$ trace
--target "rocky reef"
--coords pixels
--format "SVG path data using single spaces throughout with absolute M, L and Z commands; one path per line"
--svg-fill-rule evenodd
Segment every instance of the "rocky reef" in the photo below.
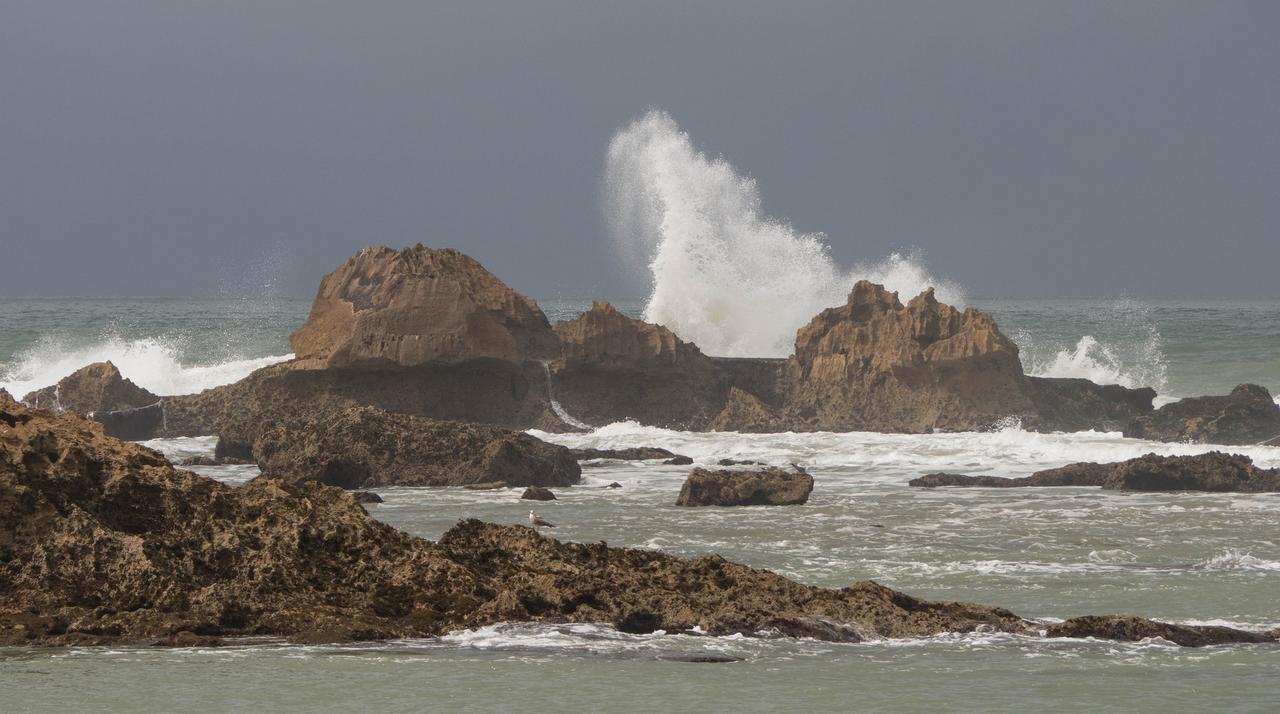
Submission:
M 265 478 L 294 482 L 313 481 L 349 489 L 383 486 L 454 486 L 501 481 L 511 486 L 569 486 L 578 482 L 582 471 L 568 449 L 522 434 L 487 425 L 439 421 L 424 417 L 388 413 L 368 406 L 347 406 L 281 422 L 263 431 L 253 442 L 252 453 Z
M 788 471 L 778 468 L 769 468 L 761 470 L 721 470 L 715 471 L 697 468 L 689 474 L 681 489 L 675 505 L 680 506 L 746 506 L 767 505 L 778 506 L 805 504 L 813 488 L 814 481 L 811 475 L 801 470 Z
M 524 527 L 462 521 L 435 543 L 412 537 L 372 518 L 349 492 L 308 480 L 294 482 L 260 477 L 237 489 L 172 467 L 158 452 L 104 435 L 101 425 L 72 415 L 63 416 L 0 401 L 0 645 L 84 645 L 152 642 L 163 646 L 214 645 L 227 636 L 262 635 L 316 643 L 433 635 L 505 621 L 610 623 L 624 632 L 772 633 L 844 641 L 988 630 L 1037 635 L 1041 626 L 1003 609 L 958 602 L 924 601 L 868 581 L 837 590 L 812 587 L 713 556 L 687 560 L 656 552 L 559 542 Z M 1133 618 L 1109 627 L 1104 620 L 1062 632 L 1063 636 L 1128 636 L 1146 630 L 1191 645 L 1274 640 L 1274 635 L 1219 628 L 1173 626 Z
M 1163 456 L 1151 454 L 1121 462 L 1102 464 L 1083 462 L 1037 472 L 1028 477 L 1012 478 L 941 473 L 929 474 L 910 481 L 909 486 L 929 488 L 955 486 L 1009 488 L 1015 487 L 1096 486 L 1107 490 L 1140 491 L 1280 492 L 1280 469 L 1259 469 L 1248 456 L 1216 452 L 1188 456 Z
M 1243 384 L 1236 387 L 1227 396 L 1210 396 L 1186 398 L 1166 405 L 1147 415 L 1135 418 L 1124 429 L 1125 437 L 1174 442 L 1189 442 L 1234 445 L 1260 444 L 1280 438 L 1280 409 L 1266 388 L 1253 384 Z

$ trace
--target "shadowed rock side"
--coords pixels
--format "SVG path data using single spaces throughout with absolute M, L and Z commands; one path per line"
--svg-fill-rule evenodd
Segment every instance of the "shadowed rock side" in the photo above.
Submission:
M 1124 429 L 1125 437 L 1174 442 L 1188 442 L 1236 445 L 1263 443 L 1280 437 L 1280 405 L 1276 404 L 1268 390 L 1258 385 L 1242 384 L 1233 389 L 1229 395 L 1186 398 L 1166 405 L 1148 415 L 1135 418 Z
M 1118 385 L 1099 385 L 1085 379 L 1066 378 L 1027 377 L 1036 411 L 1034 416 L 1024 420 L 1024 428 L 1040 431 L 1121 431 L 1133 420 L 1152 411 L 1156 392 L 1151 387 L 1129 388 Z
M 722 372 L 695 345 L 681 341 L 666 327 L 626 317 L 608 303 L 596 301 L 591 309 L 573 320 L 557 322 L 554 329 L 561 341 L 561 357 L 551 364 L 552 386 L 557 401 L 575 418 L 596 426 L 627 419 L 670 428 L 699 428 L 721 409 L 728 386 Z
M 1211 452 L 1192 456 L 1163 456 L 1151 454 L 1121 462 L 1107 464 L 1079 463 L 1037 472 L 1028 477 L 1014 478 L 937 473 L 910 480 L 909 486 L 930 488 L 947 486 L 996 487 L 1098 486 L 1107 490 L 1150 491 L 1271 492 L 1280 490 L 1280 469 L 1259 469 L 1248 456 Z
M 454 249 L 432 249 L 419 245 L 399 251 L 384 247 L 364 249 L 322 280 L 308 320 L 290 339 L 299 361 L 320 363 L 323 367 L 407 367 L 456 364 L 479 359 L 491 359 L 518 365 L 528 360 L 550 359 L 558 352 L 558 344 L 543 313 L 534 301 L 515 292 L 470 257 Z
M 756 471 L 711 470 L 696 468 L 689 475 L 683 485 L 675 505 L 680 506 L 708 506 L 801 505 L 806 503 L 814 484 L 813 476 L 805 472 L 772 468 Z
M 1185 647 L 1197 647 L 1217 644 L 1240 643 L 1260 643 L 1276 641 L 1275 633 L 1251 632 L 1218 626 L 1200 626 L 1192 627 L 1180 626 L 1129 616 L 1112 615 L 1076 617 L 1048 626 L 1046 634 L 1051 637 L 1092 638 L 1121 641 L 1138 641 L 1150 638 L 1161 638 Z
M 0 403 L 0 645 L 75 645 L 151 642 L 168 645 L 214 644 L 224 636 L 274 635 L 300 642 L 328 642 L 437 635 L 452 630 L 509 621 L 610 623 L 627 632 L 703 630 L 717 635 L 766 631 L 831 640 L 921 636 L 983 628 L 1034 635 L 1038 626 L 1002 609 L 964 603 L 923 601 L 867 581 L 839 590 L 810 587 L 713 556 L 686 560 L 655 552 L 556 542 L 525 527 L 465 521 L 446 532 L 438 544 L 418 539 L 372 519 L 349 492 L 312 482 L 290 483 L 260 477 L 237 489 L 172 467 L 157 452 L 105 436 L 100 425 L 72 416 L 60 417 L 8 402 Z M 1194 644 L 1242 641 L 1249 634 L 1223 628 L 1174 628 L 1205 635 Z
M 858 281 L 844 306 L 825 310 L 797 332 L 795 352 L 787 366 L 786 422 L 814 429 L 924 432 L 932 429 L 969 430 L 988 428 L 1005 417 L 1034 414 L 1034 404 L 1018 358 L 1017 346 L 1000 332 L 991 316 L 971 308 L 963 312 L 937 301 L 931 288 L 903 306 L 895 294 L 867 281 Z
M 511 486 L 568 486 L 580 481 L 580 468 L 567 448 L 542 441 L 532 436 L 485 425 L 438 421 L 423 417 L 387 413 L 371 407 L 348 406 L 286 421 L 259 434 L 251 449 L 264 477 L 288 481 L 313 481 L 348 489 L 382 486 L 452 486 L 502 481 Z

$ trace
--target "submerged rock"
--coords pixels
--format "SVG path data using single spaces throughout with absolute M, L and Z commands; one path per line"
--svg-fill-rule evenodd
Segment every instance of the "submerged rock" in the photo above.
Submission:
M 546 501 L 557 500 L 556 496 L 551 490 L 537 486 L 528 486 L 521 496 L 521 499 L 529 500 Z
M 351 493 L 357 502 L 363 504 L 370 504 L 383 503 L 384 499 L 377 493 L 369 491 L 355 491 Z
M 1280 409 L 1266 388 L 1253 384 L 1242 384 L 1233 389 L 1229 395 L 1186 398 L 1166 405 L 1148 415 L 1135 418 L 1124 429 L 1125 437 L 1172 442 L 1189 442 L 1231 445 L 1258 444 L 1280 437 Z
M 621 449 L 600 449 L 588 448 L 570 449 L 573 458 L 579 461 L 601 459 L 630 460 L 645 460 L 668 459 L 678 456 L 671 451 L 656 447 L 632 447 Z
M 663 460 L 663 465 L 689 465 L 693 464 L 693 459 L 687 456 L 679 455 L 664 461 Z
M 1121 462 L 1103 464 L 1083 462 L 1037 472 L 1028 477 L 1012 478 L 936 473 L 908 481 L 910 486 L 930 488 L 948 486 L 987 487 L 1030 487 L 1099 486 L 1106 490 L 1159 491 L 1265 492 L 1280 491 L 1280 469 L 1259 469 L 1248 456 L 1210 452 L 1205 454 L 1186 456 L 1163 456 L 1151 454 Z
M 451 486 L 500 481 L 513 486 L 567 486 L 579 481 L 581 470 L 566 448 L 527 435 L 489 426 L 433 420 L 429 418 L 387 413 L 371 407 L 346 407 L 285 422 L 263 433 L 253 444 L 254 457 L 266 478 L 296 482 L 308 480 L 351 489 L 389 485 L 414 486 Z
M 1051 637 L 1092 638 L 1121 641 L 1138 641 L 1150 638 L 1161 638 L 1185 647 L 1198 647 L 1211 645 L 1273 642 L 1277 639 L 1274 633 L 1250 632 L 1222 626 L 1182 625 L 1170 624 L 1132 616 L 1112 615 L 1076 617 L 1047 627 L 1047 635 Z
M 801 470 L 790 471 L 774 468 L 756 471 L 714 471 L 698 468 L 691 472 L 683 485 L 675 506 L 741 506 L 764 505 L 800 505 L 806 503 L 814 485 L 812 476 Z
M 654 551 L 560 542 L 525 527 L 464 521 L 445 532 L 437 544 L 410 536 L 372 518 L 349 492 L 310 481 L 294 483 L 260 477 L 236 488 L 171 467 L 158 452 L 104 436 L 101 425 L 73 416 L 60 417 L 7 402 L 0 403 L 0 645 L 93 645 L 162 642 L 182 646 L 207 646 L 219 638 L 252 635 L 285 637 L 294 642 L 321 643 L 429 636 L 508 621 L 606 623 L 628 632 L 701 632 L 712 635 L 773 633 L 833 640 L 930 636 L 946 632 L 998 631 L 1034 635 L 1040 626 L 1003 609 L 967 603 L 921 600 L 866 580 L 838 590 L 813 587 L 713 556 L 689 560 Z M 1240 633 L 1233 642 L 1272 639 L 1272 634 Z M 1079 628 L 1080 636 L 1094 636 L 1098 628 Z

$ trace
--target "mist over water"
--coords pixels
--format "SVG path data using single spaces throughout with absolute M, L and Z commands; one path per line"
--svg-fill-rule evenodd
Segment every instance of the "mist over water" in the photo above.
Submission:
M 843 304 L 855 281 L 864 278 L 898 291 L 903 302 L 934 285 L 939 299 L 960 306 L 966 302 L 961 288 L 930 275 L 917 253 L 896 254 L 846 270 L 831 259 L 825 234 L 800 232 L 787 222 L 764 213 L 757 183 L 723 158 L 710 157 L 698 150 L 669 114 L 654 109 L 618 132 L 611 140 L 606 158 L 604 193 L 606 218 L 621 255 L 638 265 L 647 265 L 651 275 L 651 290 L 643 319 L 665 325 L 712 356 L 784 357 L 792 351 L 796 330 L 823 309 Z

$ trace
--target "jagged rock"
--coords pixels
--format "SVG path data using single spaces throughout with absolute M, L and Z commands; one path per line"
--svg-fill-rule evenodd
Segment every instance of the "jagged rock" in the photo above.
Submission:
M 591 309 L 573 320 L 558 322 L 554 328 L 562 343 L 561 357 L 551 364 L 551 382 L 556 398 L 569 413 L 588 424 L 599 425 L 630 418 L 652 425 L 679 427 L 705 423 L 721 409 L 728 386 L 716 364 L 691 343 L 683 342 L 668 328 L 623 316 L 610 303 L 596 301 Z
M 23 397 L 23 402 L 37 408 L 51 409 L 58 412 L 66 410 L 82 415 L 87 415 L 94 412 L 124 410 L 147 406 L 157 402 L 159 397 L 123 377 L 112 361 L 91 363 L 60 380 L 57 384 L 34 391 Z
M 1058 431 L 1069 432 L 1089 430 L 1102 431 L 1120 431 L 1134 419 L 1152 412 L 1156 390 L 1146 387 L 1133 389 L 1117 385 L 1099 385 L 1085 379 L 1028 377 L 1036 414 L 1024 420 L 1024 427 L 1041 431 Z
M 740 506 L 763 505 L 800 505 L 806 503 L 813 486 L 813 477 L 802 471 L 787 471 L 776 468 L 754 471 L 712 471 L 699 468 L 693 470 L 686 479 L 676 502 L 676 506 Z
M 308 320 L 290 339 L 298 359 L 316 361 L 326 367 L 412 367 L 427 364 L 440 365 L 487 359 L 517 364 L 556 356 L 558 344 L 543 313 L 533 301 L 515 292 L 473 259 L 453 249 L 430 249 L 419 245 L 399 251 L 384 247 L 364 249 L 322 280 Z
M 438 421 L 422 417 L 386 413 L 371 407 L 347 407 L 285 422 L 263 433 L 253 444 L 254 457 L 265 477 L 293 482 L 310 480 L 350 489 L 391 485 L 450 486 L 499 481 L 514 485 L 568 486 L 579 481 L 581 470 L 566 448 L 541 441 L 532 436 L 483 425 Z
M 1037 472 L 1028 477 L 1012 478 L 937 473 L 910 480 L 909 486 L 930 488 L 943 486 L 1008 487 L 1099 486 L 1106 490 L 1161 491 L 1266 492 L 1280 491 L 1280 469 L 1258 469 L 1247 456 L 1211 452 L 1192 456 L 1163 456 L 1151 454 L 1121 462 L 1102 464 L 1083 462 Z
M 377 493 L 369 491 L 355 491 L 351 493 L 357 502 L 363 504 L 370 504 L 383 503 L 384 499 Z
M 690 457 L 682 455 L 678 455 L 667 460 L 663 461 L 663 465 L 689 465 L 693 464 L 693 459 Z
M 713 556 L 687 560 L 659 552 L 559 542 L 527 528 L 464 521 L 445 532 L 438 544 L 415 538 L 371 518 L 349 492 L 312 482 L 290 483 L 261 477 L 237 488 L 172 468 L 158 452 L 104 436 L 101 425 L 70 415 L 61 417 L 9 403 L 0 404 L 0 645 L 101 645 L 157 642 L 203 647 L 225 637 L 264 635 L 311 643 L 431 636 L 508 621 L 607 623 L 627 632 L 703 632 L 713 635 L 773 633 L 836 640 L 930 636 L 946 632 L 999 631 L 1034 636 L 1040 626 L 1003 609 L 967 603 L 921 600 L 866 580 L 838 590 L 811 587 Z M 1239 633 L 1233 641 L 1273 640 L 1273 634 Z M 1079 634 L 1093 636 L 1097 628 L 1080 628 Z
M 1013 342 L 1002 334 L 990 316 L 971 307 L 963 312 L 937 301 L 931 288 L 902 306 L 895 294 L 867 281 L 858 281 L 844 306 L 825 310 L 797 332 L 795 352 L 788 365 L 786 417 L 814 428 L 918 433 L 935 429 L 980 431 L 1007 417 L 1034 413 L 1034 403 Z
M 551 490 L 537 486 L 528 486 L 521 496 L 521 499 L 528 500 L 546 501 L 557 500 L 555 495 Z
M 602 459 L 627 460 L 645 460 L 668 459 L 676 456 L 672 451 L 656 447 L 633 447 L 621 449 L 599 449 L 589 448 L 569 449 L 574 459 L 580 461 Z
M 765 433 L 783 431 L 785 425 L 778 409 L 767 404 L 757 396 L 734 385 L 730 390 L 724 407 L 708 426 L 709 431 L 734 431 L 746 433 Z
M 1211 645 L 1272 642 L 1276 640 L 1274 633 L 1251 632 L 1220 626 L 1195 626 L 1170 624 L 1132 616 L 1111 615 L 1077 617 L 1049 626 L 1046 631 L 1049 637 L 1092 638 L 1122 641 L 1136 641 L 1158 637 L 1184 647 L 1198 647 Z
M 1265 387 L 1253 384 L 1240 384 L 1229 395 L 1186 398 L 1166 405 L 1148 415 L 1134 418 L 1123 431 L 1125 437 L 1172 442 L 1189 442 L 1233 445 L 1258 444 L 1280 437 L 1280 408 Z

